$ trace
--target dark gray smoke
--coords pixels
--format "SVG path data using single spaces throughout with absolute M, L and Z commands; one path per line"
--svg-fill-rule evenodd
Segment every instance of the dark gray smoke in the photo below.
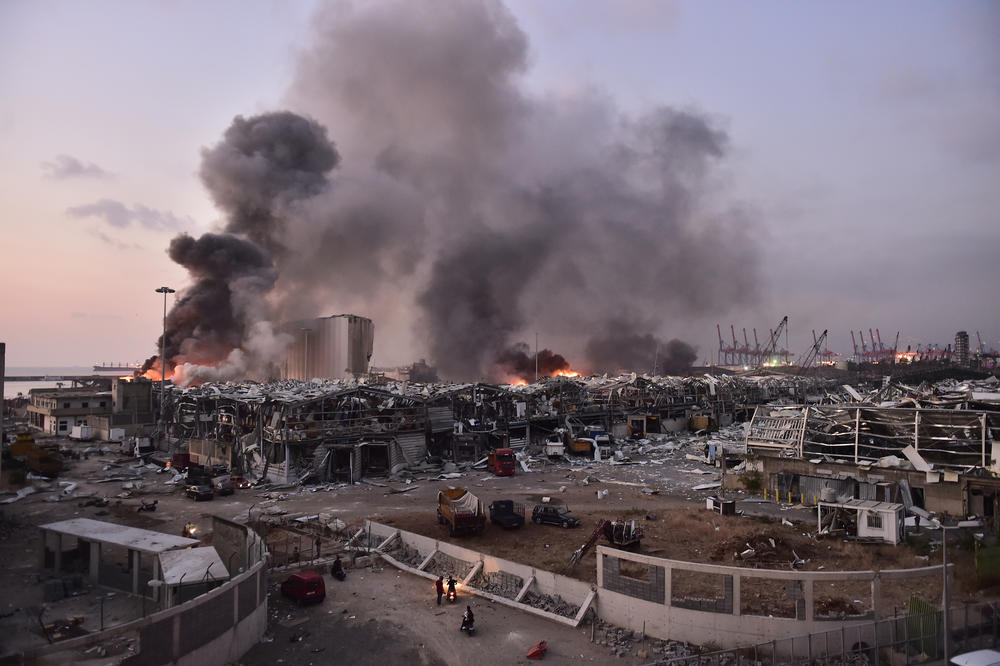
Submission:
M 530 348 L 527 343 L 519 342 L 502 351 L 495 361 L 505 375 L 501 380 L 519 379 L 530 381 L 534 379 L 536 368 L 539 377 L 551 376 L 560 371 L 570 370 L 570 365 L 563 356 L 548 349 L 538 350 L 536 363 L 536 355 Z
M 445 379 L 467 380 L 489 375 L 512 342 L 538 333 L 564 356 L 604 354 L 601 335 L 590 345 L 584 342 L 617 321 L 630 345 L 664 337 L 665 322 L 717 314 L 756 298 L 758 244 L 748 217 L 729 205 L 717 184 L 716 167 L 725 159 L 730 140 L 720 125 L 696 109 L 663 106 L 634 114 L 623 113 L 601 91 L 549 97 L 527 93 L 528 43 L 516 20 L 501 3 L 487 0 L 409 2 L 401 0 L 324 4 L 316 17 L 312 46 L 303 52 L 288 98 L 289 106 L 321 121 L 338 143 L 335 151 L 320 124 L 287 112 L 236 120 L 219 145 L 205 152 L 201 178 L 228 217 L 224 230 L 255 243 L 280 273 L 267 299 L 271 317 L 286 319 L 347 311 L 371 317 L 380 324 L 375 359 L 402 362 L 426 353 Z M 637 368 L 643 363 L 608 355 L 578 360 L 579 366 Z M 325 185 L 332 167 L 339 166 L 332 188 Z
M 660 107 L 635 115 L 622 114 L 602 93 L 583 92 L 564 98 L 532 96 L 524 88 L 529 46 L 515 19 L 501 3 L 482 0 L 416 3 L 390 0 L 327 6 L 316 16 L 314 46 L 303 54 L 288 101 L 328 125 L 345 160 L 333 191 L 308 203 L 312 243 L 292 242 L 311 257 L 295 266 L 297 287 L 307 271 L 319 287 L 298 290 L 341 311 L 356 307 L 380 322 L 380 331 L 409 332 L 414 324 L 424 348 L 446 379 L 485 377 L 513 340 L 539 332 L 569 358 L 602 346 L 583 342 L 628 312 L 642 312 L 645 329 L 628 331 L 640 340 L 661 336 L 665 321 L 714 314 L 756 298 L 757 244 L 746 216 L 726 204 L 716 185 L 715 166 L 725 158 L 730 140 L 719 124 L 697 110 Z M 315 253 L 316 239 L 342 239 L 356 248 L 361 235 L 365 248 L 342 261 L 323 262 Z M 338 199 L 342 179 L 354 185 L 352 207 L 370 214 L 345 215 Z M 403 346 L 409 335 L 386 341 L 381 334 L 377 347 Z M 390 191 L 397 211 L 384 203 Z
M 287 235 L 285 221 L 297 202 L 320 194 L 327 185 L 326 175 L 340 159 L 324 128 L 314 121 L 285 111 L 246 118 L 237 116 L 219 144 L 203 151 L 201 177 L 216 203 L 228 215 L 222 234 L 208 233 L 196 239 L 184 233 L 171 240 L 169 257 L 187 269 L 194 282 L 185 289 L 166 319 L 165 355 L 184 381 L 235 378 L 279 360 L 289 340 L 271 327 L 273 309 L 267 297 L 277 282 L 279 262 L 295 260 L 286 256 L 283 238 Z M 157 359 L 154 355 L 145 365 L 151 368 Z
M 595 373 L 608 373 L 633 372 L 641 374 L 652 373 L 659 375 L 673 375 L 684 374 L 692 365 L 697 358 L 697 353 L 694 347 L 676 338 L 665 342 L 649 334 L 641 335 L 625 331 L 617 330 L 600 337 L 591 338 L 586 347 L 586 353 Z
M 283 209 L 294 200 L 306 199 L 321 192 L 327 185 L 327 174 L 338 164 L 339 156 L 334 146 L 327 138 L 326 129 L 314 121 L 286 111 L 263 114 L 249 118 L 237 116 L 219 144 L 202 152 L 201 178 L 215 202 L 228 216 L 224 229 L 230 233 L 244 235 L 261 247 L 271 252 L 282 249 L 280 238 L 284 235 Z

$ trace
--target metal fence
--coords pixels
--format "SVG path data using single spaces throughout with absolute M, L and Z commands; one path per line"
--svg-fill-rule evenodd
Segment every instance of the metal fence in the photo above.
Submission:
M 645 666 L 777 666 L 800 664 L 884 664 L 894 666 L 944 659 L 942 610 L 915 612 L 849 627 L 842 626 L 835 630 L 776 640 L 747 647 L 708 652 L 697 655 L 651 662 Z M 951 608 L 949 652 L 951 656 L 967 651 L 1000 646 L 1000 603 L 982 603 Z

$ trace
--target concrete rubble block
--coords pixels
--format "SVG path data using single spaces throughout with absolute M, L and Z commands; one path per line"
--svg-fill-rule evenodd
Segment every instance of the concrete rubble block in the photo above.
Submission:
M 481 572 L 475 577 L 471 583 L 472 587 L 495 595 L 514 600 L 524 585 L 524 580 L 519 576 L 501 571 L 486 573 Z

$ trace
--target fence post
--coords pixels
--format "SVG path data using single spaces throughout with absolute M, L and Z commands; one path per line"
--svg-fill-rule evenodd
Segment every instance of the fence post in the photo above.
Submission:
M 777 664 L 776 653 L 776 640 L 771 640 L 771 649 L 772 657 L 771 655 L 772 662 L 772 666 Z

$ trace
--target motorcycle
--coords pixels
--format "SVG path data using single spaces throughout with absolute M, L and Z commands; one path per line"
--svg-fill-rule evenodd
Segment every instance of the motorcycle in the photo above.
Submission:
M 449 579 L 448 584 L 446 599 L 449 602 L 453 603 L 457 600 L 456 583 L 454 579 Z
M 466 632 L 469 637 L 473 636 L 475 632 L 474 620 L 470 617 L 468 612 L 463 614 L 463 618 L 461 626 L 460 631 Z
M 190 522 L 185 525 L 182 534 L 183 537 L 188 538 L 197 538 L 198 529 L 196 525 Z

